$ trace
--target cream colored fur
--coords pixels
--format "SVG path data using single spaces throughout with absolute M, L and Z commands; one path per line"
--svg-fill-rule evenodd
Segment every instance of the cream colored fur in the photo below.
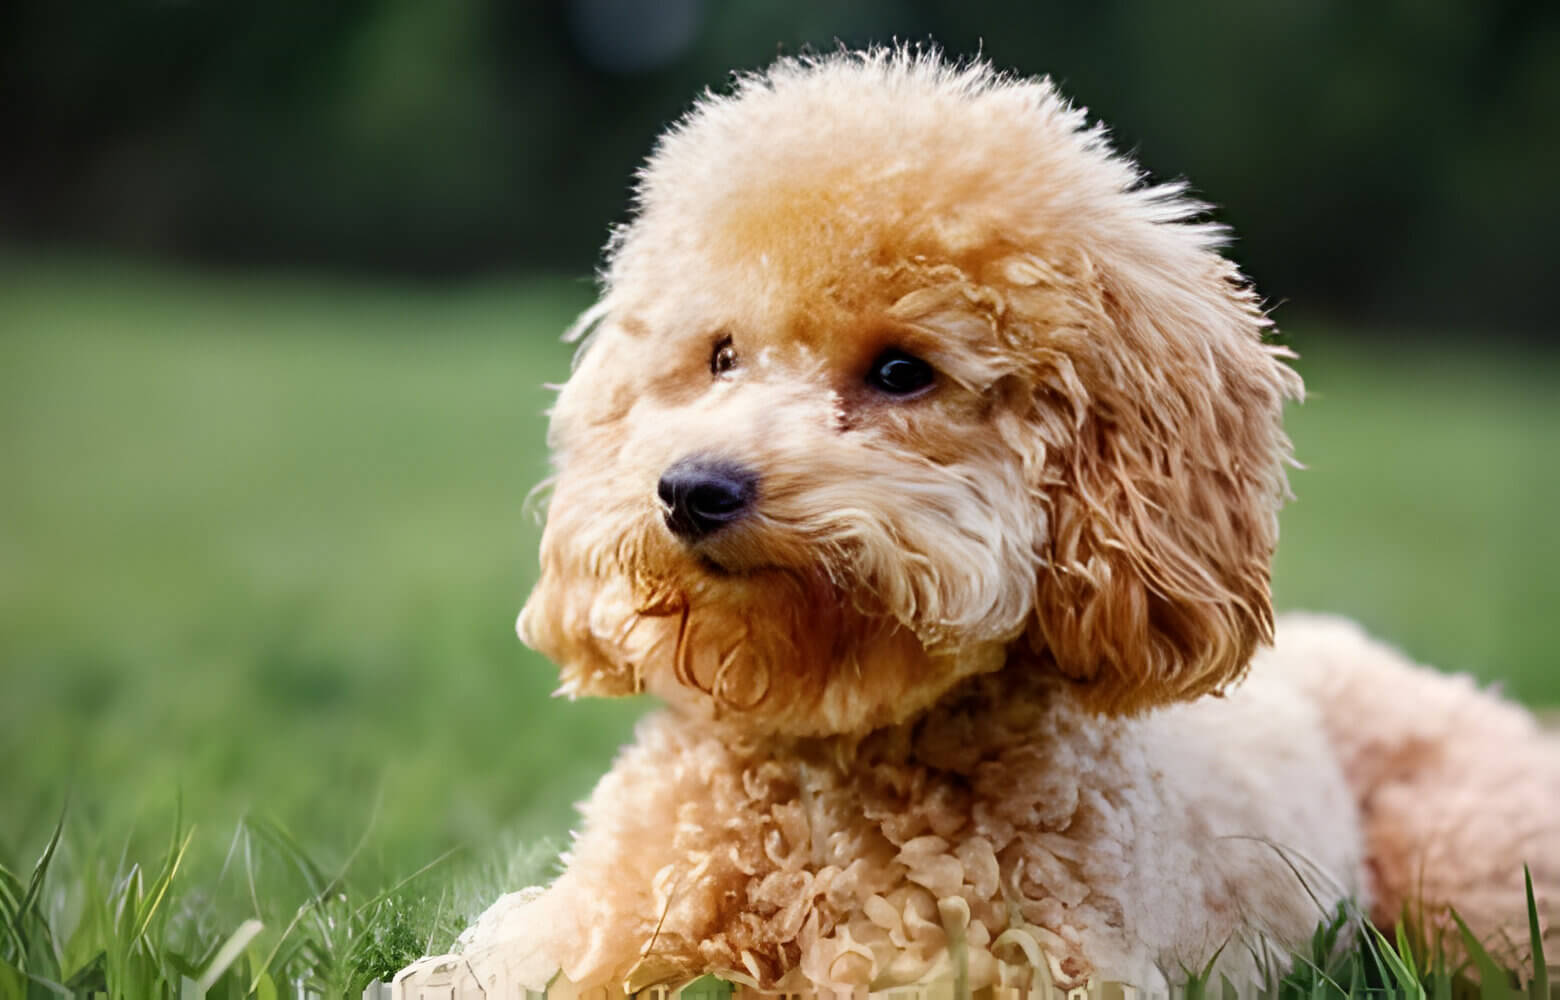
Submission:
M 1521 919 L 1520 864 L 1530 862 L 1549 908 L 1560 885 L 1560 756 L 1518 708 L 1407 663 L 1343 623 L 1303 619 L 1273 627 L 1268 578 L 1289 451 L 1280 412 L 1301 390 L 1251 293 L 1178 187 L 1150 186 L 1049 85 L 900 50 L 786 61 L 699 105 L 662 139 L 640 179 L 636 217 L 612 242 L 600 301 L 580 323 L 588 338 L 551 419 L 556 473 L 537 587 L 520 618 L 521 637 L 557 662 L 569 695 L 651 692 L 665 700 L 593 793 L 563 874 L 552 886 L 500 899 L 463 938 L 462 955 L 426 960 L 403 975 L 403 989 L 453 982 L 542 988 L 559 970 L 575 984 L 645 984 L 714 970 L 772 988 L 881 986 L 949 975 L 959 954 L 975 987 L 1038 963 L 1059 984 L 1097 977 L 1156 987 L 1210 961 L 1242 983 L 1279 965 L 1337 905 L 1352 899 L 1390 922 L 1409 900 L 1435 918 L 1450 901 L 1493 934 Z M 690 456 L 714 456 L 756 470 L 759 498 L 747 517 L 696 543 L 670 533 L 655 484 L 666 468 Z M 885 347 L 921 356 L 937 370 L 929 392 L 897 399 L 869 387 L 865 374 Z

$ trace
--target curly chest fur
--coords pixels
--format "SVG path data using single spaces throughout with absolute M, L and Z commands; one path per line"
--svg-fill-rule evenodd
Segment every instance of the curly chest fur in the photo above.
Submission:
M 1078 710 L 1058 683 L 997 677 L 978 678 L 915 723 L 883 730 L 858 741 L 819 740 L 744 746 L 692 735 L 671 716 L 653 718 L 597 794 L 611 802 L 651 772 L 662 796 L 638 820 L 665 813 L 672 822 L 643 836 L 661 838 L 635 929 L 645 970 L 728 968 L 770 986 L 796 979 L 844 984 L 910 982 L 936 975 L 963 953 L 977 979 L 990 980 L 999 959 L 1020 965 L 1046 960 L 1058 980 L 1082 979 L 1091 969 L 1081 958 L 1091 937 L 1138 934 L 1128 923 L 1135 860 L 1166 820 L 1167 798 L 1123 778 L 1147 769 L 1138 741 Z M 593 854 L 591 830 L 600 824 L 589 823 L 574 864 Z

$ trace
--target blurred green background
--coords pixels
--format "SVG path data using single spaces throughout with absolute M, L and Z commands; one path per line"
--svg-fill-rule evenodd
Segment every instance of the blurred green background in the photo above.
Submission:
M 164 837 L 175 802 L 204 830 L 197 867 L 218 867 L 234 822 L 249 809 L 277 817 L 327 856 L 343 856 L 367 827 L 364 851 L 383 873 L 407 873 L 449 847 L 559 841 L 580 798 L 627 735 L 641 704 L 548 702 L 554 673 L 513 638 L 512 623 L 534 574 L 537 524 L 523 500 L 545 469 L 542 385 L 569 369 L 558 333 L 589 300 L 596 249 L 624 211 L 631 172 L 659 129 L 704 86 L 806 46 L 926 37 L 1024 73 L 1051 72 L 1160 177 L 1188 176 L 1241 236 L 1233 251 L 1272 302 L 1314 398 L 1290 414 L 1300 460 L 1276 573 L 1280 605 L 1346 612 L 1424 661 L 1476 674 L 1535 704 L 1560 703 L 1560 530 L 1560 348 L 1552 308 L 1560 211 L 1560 5 L 1480 2 L 1284 3 L 707 2 L 100 2 L 21 0 L 0 12 L 0 410 L 0 862 L 24 864 L 69 798 L 80 854 Z

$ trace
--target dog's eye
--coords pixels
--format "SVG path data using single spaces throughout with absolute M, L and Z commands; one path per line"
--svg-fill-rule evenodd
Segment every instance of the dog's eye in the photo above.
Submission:
M 895 348 L 889 348 L 881 353 L 874 361 L 867 375 L 867 382 L 876 389 L 889 394 L 903 396 L 915 393 L 931 385 L 935 378 L 935 371 L 929 363 L 902 350 Z
M 737 366 L 737 355 L 730 336 L 726 336 L 716 343 L 712 352 L 709 365 L 712 376 L 722 376 Z

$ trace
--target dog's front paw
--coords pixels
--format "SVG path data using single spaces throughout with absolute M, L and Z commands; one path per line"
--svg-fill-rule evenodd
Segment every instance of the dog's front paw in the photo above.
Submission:
M 393 1000 L 475 1000 L 485 995 L 485 988 L 475 970 L 471 968 L 465 956 L 458 954 L 424 957 L 397 973 L 392 983 L 391 994 Z
M 489 907 L 457 940 L 458 953 L 422 958 L 398 973 L 393 982 L 394 1000 L 465 1000 L 469 998 L 523 995 L 525 991 L 544 992 L 560 970 L 560 962 L 550 946 L 546 915 L 538 901 L 543 897 L 543 889 L 531 888 L 506 895 Z
M 524 940 L 514 939 L 457 953 L 420 959 L 397 974 L 392 985 L 392 996 L 397 1000 L 473 1000 L 497 997 L 522 997 L 528 992 L 544 993 L 557 974 L 559 965 L 546 955 L 540 946 L 529 946 Z

